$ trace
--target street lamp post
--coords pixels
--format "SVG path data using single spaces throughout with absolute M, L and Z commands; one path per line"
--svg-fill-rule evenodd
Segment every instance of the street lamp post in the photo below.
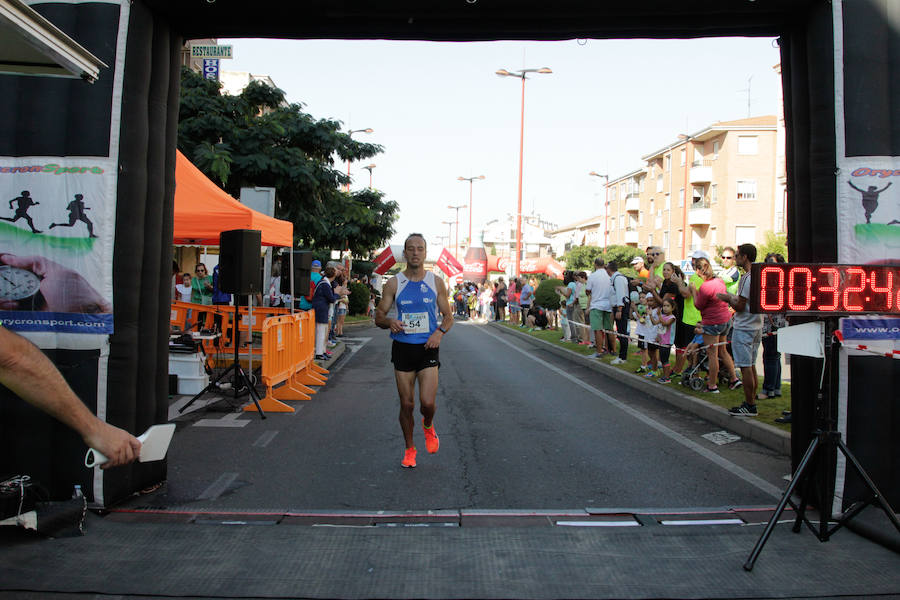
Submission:
M 465 203 L 461 205 L 448 205 L 448 209 L 454 210 L 456 211 L 455 215 L 456 233 L 454 255 L 458 261 L 458 231 L 459 225 L 458 214 L 460 209 L 468 207 Z
M 372 172 L 376 166 L 373 162 L 372 164 L 362 167 L 364 169 L 369 171 L 370 178 L 369 185 L 369 189 L 373 189 L 373 176 Z
M 440 223 L 447 225 L 448 225 L 447 244 L 449 247 L 449 243 L 452 238 L 452 227 L 454 223 L 453 221 L 443 221 Z
M 608 174 L 600 174 L 594 171 L 590 171 L 589 176 L 601 177 L 605 179 L 604 185 L 605 189 L 604 208 L 603 212 L 604 216 L 604 251 L 607 245 L 608 221 L 609 204 L 608 199 L 608 191 L 609 179 Z
M 458 181 L 468 181 L 470 184 L 469 215 L 469 224 L 468 233 L 469 247 L 471 247 L 472 239 L 472 222 L 473 200 L 473 194 L 472 189 L 474 180 L 481 180 L 485 179 L 485 175 L 481 175 L 476 177 L 458 177 Z
M 347 135 L 352 138 L 353 133 L 373 133 L 374 130 L 371 128 L 366 128 L 364 129 L 350 130 Z M 349 192 L 350 186 L 350 181 L 349 183 L 350 175 L 350 164 L 351 162 L 348 158 L 347 165 L 347 173 L 348 181 L 345 188 L 345 191 Z
M 520 263 L 522 246 L 521 233 L 522 201 L 523 169 L 524 141 L 524 111 L 525 89 L 525 82 L 529 73 L 549 74 L 553 71 L 549 68 L 546 67 L 538 69 L 524 69 L 519 71 L 511 72 L 505 69 L 499 69 L 496 74 L 503 77 L 516 77 L 521 79 L 522 83 L 521 102 L 520 136 L 519 176 L 518 183 L 518 196 L 516 218 L 516 243 L 515 276 L 518 277 L 520 273 Z

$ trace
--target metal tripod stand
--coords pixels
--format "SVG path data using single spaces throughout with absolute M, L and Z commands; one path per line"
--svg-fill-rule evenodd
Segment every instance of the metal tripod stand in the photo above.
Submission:
M 831 333 L 836 330 L 837 319 L 829 319 L 826 324 L 825 345 L 826 349 L 822 380 L 816 398 L 816 410 L 822 426 L 813 432 L 814 437 L 800 462 L 791 482 L 761 536 L 743 567 L 747 571 L 751 571 L 757 559 L 788 503 L 797 512 L 792 531 L 799 534 L 804 522 L 821 542 L 826 542 L 835 533 L 870 504 L 876 504 L 883 509 L 899 533 L 900 520 L 880 491 L 842 439 L 840 432 L 834 429 L 835 425 L 833 414 L 833 392 L 836 387 L 833 383 L 828 387 L 832 392 L 825 398 L 824 388 L 825 374 L 837 362 L 840 345 Z M 871 496 L 865 500 L 856 502 L 835 518 L 831 511 L 834 497 L 834 484 L 829 474 L 834 473 L 838 450 L 842 454 L 863 481 Z M 824 484 L 819 491 L 819 517 L 818 531 L 806 514 L 807 502 L 816 487 L 816 474 L 824 474 Z M 797 487 L 802 489 L 799 505 L 794 503 L 791 497 Z

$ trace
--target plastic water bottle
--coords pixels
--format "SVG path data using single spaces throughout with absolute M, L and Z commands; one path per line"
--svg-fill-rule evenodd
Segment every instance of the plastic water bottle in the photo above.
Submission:
M 84 497 L 81 486 L 79 485 L 75 485 L 73 490 L 72 499 L 83 499 Z

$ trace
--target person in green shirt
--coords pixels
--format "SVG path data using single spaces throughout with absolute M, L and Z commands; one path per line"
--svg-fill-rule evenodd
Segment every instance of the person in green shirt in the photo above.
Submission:
M 198 263 L 195 269 L 195 276 L 192 281 L 192 285 L 191 302 L 199 304 L 212 305 L 213 287 L 213 282 L 212 277 L 209 273 L 204 263 Z
M 678 286 L 679 292 L 684 299 L 684 307 L 683 314 L 679 316 L 679 320 L 676 324 L 676 360 L 672 375 L 681 374 L 686 358 L 684 350 L 694 336 L 694 329 L 701 317 L 700 312 L 695 306 L 690 288 L 691 284 L 698 289 L 704 281 L 697 273 L 697 260 L 703 258 L 709 261 L 709 256 L 705 251 L 697 250 L 691 256 L 692 263 L 694 271 L 687 281 L 675 273 L 670 279 Z

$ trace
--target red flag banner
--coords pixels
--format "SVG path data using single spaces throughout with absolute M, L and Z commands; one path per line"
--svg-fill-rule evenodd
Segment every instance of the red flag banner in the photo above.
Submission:
M 437 266 L 446 274 L 451 277 L 464 271 L 463 265 L 451 255 L 445 247 L 437 261 Z
M 375 260 L 375 264 L 374 273 L 381 275 L 384 275 L 396 262 L 392 249 L 389 245 Z

